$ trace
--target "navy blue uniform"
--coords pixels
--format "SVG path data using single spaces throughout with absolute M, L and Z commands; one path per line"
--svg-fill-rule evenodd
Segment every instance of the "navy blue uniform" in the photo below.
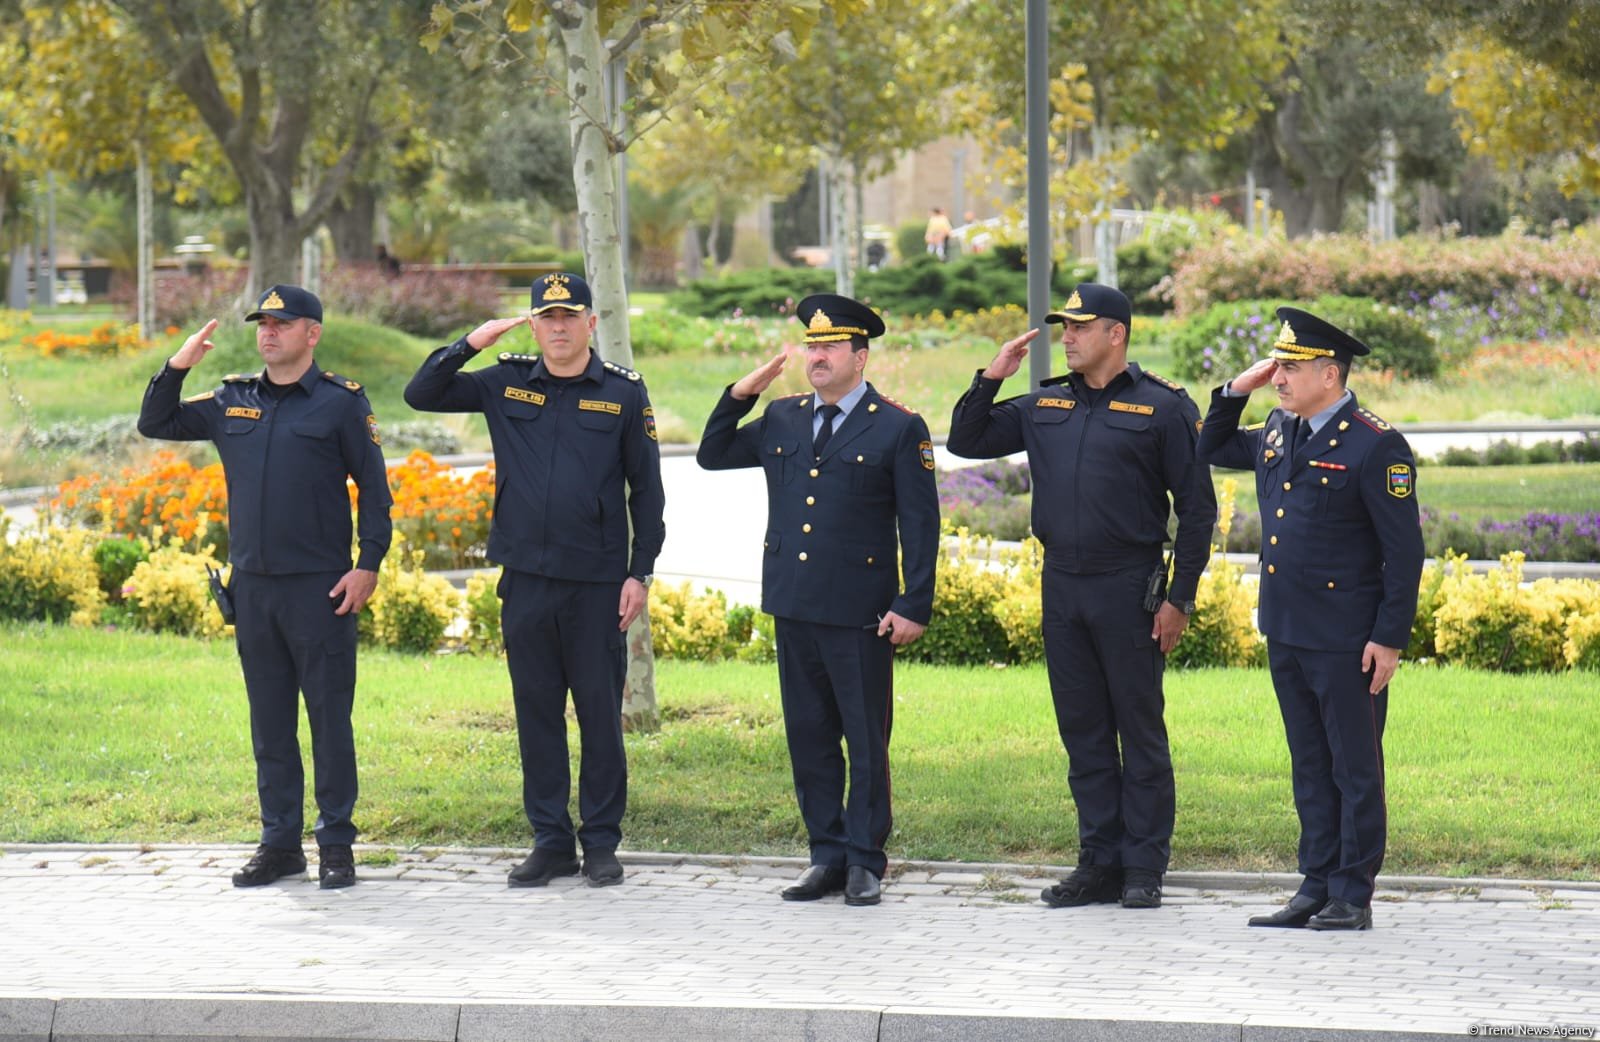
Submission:
M 1424 555 L 1415 490 L 1415 460 L 1404 438 L 1388 424 L 1359 406 L 1353 395 L 1297 453 L 1293 450 L 1296 416 L 1275 408 L 1265 424 L 1241 429 L 1238 422 L 1249 396 L 1228 397 L 1219 388 L 1213 395 L 1199 443 L 1200 456 L 1213 465 L 1254 471 L 1263 521 L 1258 623 L 1269 644 L 1269 659 L 1292 757 L 1294 794 L 1301 825 L 1299 867 L 1306 880 L 1299 892 L 1315 900 L 1338 898 L 1358 907 L 1368 907 L 1387 842 L 1382 743 L 1388 688 L 1373 696 L 1360 664 L 1367 642 L 1401 650 L 1409 643 Z
M 495 454 L 496 494 L 487 555 L 504 568 L 500 584 L 503 630 L 516 710 L 524 780 L 524 805 L 539 849 L 572 854 L 577 840 L 589 851 L 617 848 L 626 804 L 627 772 L 620 717 L 626 664 L 625 636 L 618 628 L 621 587 L 627 576 L 650 576 L 664 540 L 664 498 L 653 410 L 639 374 L 591 355 L 583 374 L 567 379 L 552 377 L 538 356 L 501 354 L 498 363 L 468 372 L 460 370 L 477 352 L 462 338 L 430 355 L 405 389 L 406 402 L 419 410 L 485 413 Z M 578 802 L 583 826 L 575 832 L 568 808 L 570 781 L 564 713 L 570 689 L 582 740 Z
M 302 843 L 304 776 L 297 738 L 299 692 L 303 692 L 311 729 L 318 817 L 315 832 L 319 845 L 349 845 L 358 832 L 351 818 L 358 791 L 351 717 L 356 675 L 356 612 L 336 616 L 329 592 L 350 568 L 352 534 L 359 535 L 357 568 L 376 572 L 389 545 L 391 497 L 371 407 L 358 383 L 312 367 L 281 396 L 268 389 L 263 374 L 228 376 L 216 389 L 179 401 L 187 371 L 166 366 L 149 382 L 137 427 L 148 438 L 213 441 L 223 464 L 228 492 L 231 580 L 237 615 L 235 634 L 249 698 L 263 827 L 261 842 L 273 847 L 298 848 Z M 359 491 L 359 522 L 353 534 L 347 481 L 353 477 Z
M 931 438 L 922 418 L 868 386 L 862 398 L 843 420 L 819 458 L 813 455 L 814 394 L 774 399 L 757 421 L 738 427 L 759 399 L 738 400 L 726 391 L 708 421 L 696 459 L 706 469 L 764 468 L 769 508 L 763 565 L 762 609 L 776 617 L 783 710 L 799 805 L 809 835 L 812 864 L 833 868 L 861 865 L 881 877 L 887 864 L 883 849 L 891 824 L 888 748 L 892 722 L 893 646 L 876 632 L 882 615 L 891 611 L 922 625 L 931 620 L 939 521 Z M 849 754 L 849 790 L 846 804 L 842 736 Z
M 1069 782 L 1079 815 L 1080 864 L 1166 871 L 1176 803 L 1161 688 L 1165 659 L 1152 632 L 1155 616 L 1143 607 L 1147 581 L 1161 563 L 1170 510 L 1178 516 L 1168 600 L 1180 606 L 1192 601 L 1207 560 L 1217 506 L 1208 471 L 1194 457 L 1199 411 L 1182 388 L 1131 364 L 1099 391 L 1087 387 L 1080 373 L 1045 381 L 1037 391 L 995 403 L 1001 382 L 979 374 L 955 407 L 947 449 L 966 458 L 995 458 L 1027 450 L 1034 489 L 1032 528 L 1044 547 L 1043 636 L 1058 725 L 1069 759 Z

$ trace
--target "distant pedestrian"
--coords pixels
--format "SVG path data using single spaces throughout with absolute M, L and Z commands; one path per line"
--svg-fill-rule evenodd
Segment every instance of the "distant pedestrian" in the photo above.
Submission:
M 249 704 L 262 826 L 260 845 L 245 867 L 233 876 L 234 886 L 253 887 L 306 871 L 302 847 L 304 774 L 297 734 L 300 694 L 304 695 L 313 751 L 320 886 L 347 887 L 356 881 L 351 845 L 358 834 L 352 816 L 358 792 L 351 716 L 356 682 L 357 615 L 377 587 L 379 566 L 391 542 L 391 497 L 374 413 L 359 383 L 316 367 L 313 357 L 322 329 L 322 305 L 316 296 L 298 286 L 276 285 L 264 292 L 245 320 L 256 323 L 257 347 L 266 367 L 256 374 L 225 376 L 218 387 L 180 401 L 184 379 L 214 346 L 215 318 L 191 335 L 148 384 L 137 427 L 148 438 L 213 441 L 224 465 L 228 492 L 232 600 L 236 611 L 235 636 Z M 352 527 L 347 478 L 358 486 L 357 560 L 351 568 Z
M 781 896 L 790 901 L 808 901 L 843 891 L 847 905 L 877 905 L 887 861 L 883 848 L 891 827 L 888 747 L 893 715 L 893 649 L 919 640 L 931 618 L 940 523 L 932 443 L 924 419 L 864 381 L 870 339 L 883 334 L 884 321 L 868 307 L 847 297 L 820 293 L 801 300 L 795 314 L 806 326 L 805 365 L 812 392 L 777 398 L 756 421 L 737 426 L 781 373 L 788 356 L 782 352 L 727 388 L 708 420 L 696 460 L 709 470 L 762 467 L 766 477 L 769 513 L 762 581 L 762 609 L 775 617 L 780 691 L 797 798 L 808 835 L 811 866 Z
M 1383 747 L 1388 687 L 1414 623 L 1424 552 L 1416 495 L 1416 463 L 1406 439 L 1388 423 L 1362 408 L 1346 385 L 1353 358 L 1370 352 L 1366 344 L 1330 323 L 1297 308 L 1281 307 L 1276 314 L 1283 323 L 1272 353 L 1214 391 L 1199 442 L 1200 457 L 1215 465 L 1255 471 L 1263 524 L 1258 621 L 1268 645 L 1269 664 L 1291 755 L 1294 799 L 1301 827 L 1298 858 L 1303 881 L 1292 900 L 1277 912 L 1250 918 L 1250 926 L 1341 930 L 1370 928 L 1375 880 L 1385 854 L 1387 826 Z M 1271 382 L 1281 402 L 1263 424 L 1240 428 L 1239 421 L 1251 392 Z
M 925 244 L 927 252 L 943 262 L 947 257 L 947 246 L 953 226 L 941 207 L 932 209 L 925 231 Z

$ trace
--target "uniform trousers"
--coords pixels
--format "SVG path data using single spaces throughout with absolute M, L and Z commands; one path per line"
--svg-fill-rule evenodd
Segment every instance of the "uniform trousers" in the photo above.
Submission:
M 235 639 L 247 689 L 262 825 L 261 842 L 274 847 L 298 849 L 303 841 L 304 772 L 297 733 L 300 697 L 303 693 L 311 736 L 315 798 L 319 812 L 314 831 L 319 845 L 349 845 L 358 833 L 351 817 L 357 797 L 357 771 L 351 718 L 356 678 L 357 615 L 335 615 L 338 600 L 328 596 L 344 572 L 267 575 L 234 570 L 230 584 L 236 608 Z
M 1358 907 L 1369 907 L 1386 846 L 1386 815 L 1382 737 L 1386 718 L 1388 687 L 1375 696 L 1369 692 L 1370 679 L 1361 669 L 1362 651 L 1315 651 L 1268 640 L 1269 664 L 1291 755 L 1293 793 L 1301 829 L 1298 856 L 1300 873 L 1305 877 L 1299 892 L 1318 901 L 1336 897 Z
M 512 683 L 523 777 L 524 809 L 534 833 L 535 847 L 573 855 L 579 841 L 587 851 L 613 850 L 619 845 L 627 795 L 627 770 L 621 716 L 626 667 L 625 633 L 618 628 L 621 584 L 555 579 L 504 568 L 498 589 L 502 604 L 502 631 Z M 569 690 L 580 732 L 579 809 L 582 825 L 575 831 L 569 808 L 571 785 L 565 714 Z
M 888 864 L 883 848 L 892 824 L 888 750 L 893 714 L 893 645 L 873 627 L 846 627 L 778 618 L 775 627 L 782 706 L 798 804 L 809 838 L 811 864 L 834 868 L 863 866 L 881 878 Z M 848 752 L 848 798 L 846 792 L 846 765 L 840 741 Z
M 1165 659 L 1152 635 L 1153 614 L 1143 608 L 1146 586 L 1159 558 L 1109 574 L 1073 574 L 1046 563 L 1042 583 L 1042 631 L 1058 729 L 1069 759 L 1068 783 L 1078 811 L 1080 864 L 1166 871 L 1175 814 L 1175 788 L 1164 718 L 1163 678 Z

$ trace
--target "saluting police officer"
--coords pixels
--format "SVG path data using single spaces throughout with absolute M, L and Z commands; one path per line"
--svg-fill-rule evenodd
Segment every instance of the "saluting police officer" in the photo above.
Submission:
M 1262 543 L 1258 625 L 1268 641 L 1270 667 L 1291 754 L 1294 797 L 1301 826 L 1298 860 L 1304 879 L 1295 896 L 1276 913 L 1250 918 L 1250 926 L 1367 929 L 1372 923 L 1371 900 L 1387 842 L 1382 741 L 1390 680 L 1411 634 L 1424 555 L 1415 490 L 1416 464 L 1406 440 L 1387 423 L 1361 407 L 1346 385 L 1353 358 L 1370 352 L 1367 344 L 1300 308 L 1282 307 L 1276 313 L 1283 323 L 1272 353 L 1214 391 L 1199 444 L 1202 458 L 1218 466 L 1255 470 L 1262 517 Z M 1271 382 L 1281 403 L 1263 424 L 1238 428 L 1250 392 Z
M 1080 849 L 1076 868 L 1065 880 L 1043 891 L 1040 898 L 1053 908 L 1117 902 L 1128 908 L 1158 908 L 1174 822 L 1175 796 L 1162 689 L 1165 659 L 1189 622 L 1217 511 L 1208 470 L 1195 459 L 1198 409 L 1182 388 L 1127 361 L 1132 307 L 1116 288 L 1083 282 L 1047 321 L 1061 324 L 1069 375 L 1043 381 L 1037 391 L 995 403 L 1001 382 L 1018 371 L 1037 329 L 1008 341 L 955 406 L 947 449 L 968 458 L 993 458 L 1027 450 L 1034 489 L 1032 525 L 1045 550 L 1042 590 L 1045 651 L 1058 727 L 1069 758 L 1069 784 L 1078 812 Z M 1170 499 L 1178 520 L 1171 585 L 1161 594 Z
M 391 542 L 390 495 L 375 417 L 360 384 L 314 365 L 313 352 L 321 336 L 322 306 L 318 297 L 295 285 L 275 285 L 263 293 L 245 321 L 254 322 L 263 372 L 224 377 L 220 387 L 179 401 L 187 373 L 213 349 L 214 318 L 188 338 L 148 385 L 137 427 L 148 438 L 213 441 L 224 466 L 228 486 L 231 588 L 236 614 L 235 636 L 248 694 L 262 824 L 261 845 L 233 880 L 235 887 L 259 886 L 307 869 L 302 847 L 304 774 L 297 737 L 299 693 L 303 693 L 312 736 L 320 886 L 334 889 L 356 882 L 351 846 L 358 832 L 351 818 L 358 791 L 351 713 L 356 685 L 357 615 L 377 586 L 379 566 Z M 351 569 L 352 524 L 346 478 L 353 478 L 359 490 L 358 559 Z
M 782 895 L 785 900 L 810 901 L 843 890 L 847 905 L 877 905 L 887 862 L 883 847 L 891 826 L 888 748 L 892 723 L 894 648 L 918 640 L 931 618 L 939 523 L 932 443 L 924 419 L 864 381 L 870 340 L 885 333 L 884 321 L 869 308 L 845 296 L 818 294 L 802 299 L 795 313 L 806 326 L 805 366 L 813 392 L 775 399 L 756 422 L 737 426 L 783 369 L 788 356 L 783 351 L 728 388 L 708 419 L 696 460 L 709 470 L 763 467 L 768 491 L 769 519 L 764 544 L 762 609 L 775 617 L 781 698 L 798 802 L 809 839 L 811 866 Z M 842 740 L 848 750 L 848 801 Z
M 498 589 L 520 743 L 525 811 L 534 833 L 534 850 L 508 877 L 511 887 L 542 887 L 555 877 L 578 875 L 577 844 L 583 845 L 582 873 L 591 887 L 620 883 L 625 872 L 616 855 L 627 796 L 627 769 L 621 724 L 627 629 L 646 607 L 647 590 L 664 538 L 664 497 L 653 407 L 638 373 L 602 359 L 589 345 L 597 323 L 589 286 L 575 274 L 556 273 L 533 282 L 529 316 L 491 320 L 429 356 L 406 388 L 406 402 L 420 410 L 485 413 L 496 464 L 496 498 L 487 556 L 504 567 Z M 570 783 L 564 709 L 570 689 L 581 737 L 579 804 L 582 826 L 575 831 L 568 808 Z M 464 372 L 463 366 L 510 330 L 529 325 L 543 354 L 502 353 L 495 364 Z

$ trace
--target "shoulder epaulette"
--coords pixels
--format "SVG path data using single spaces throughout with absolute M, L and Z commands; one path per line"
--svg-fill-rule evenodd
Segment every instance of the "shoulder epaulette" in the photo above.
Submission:
M 260 373 L 235 373 L 226 375 L 221 379 L 225 383 L 237 383 L 253 381 L 259 379 Z
M 353 393 L 362 391 L 362 385 L 356 381 L 345 378 L 330 371 L 324 371 L 322 374 L 323 378 Z
M 1252 424 L 1245 425 L 1241 430 L 1248 431 L 1253 431 L 1263 429 L 1266 425 L 1265 421 L 1263 421 Z
M 501 363 L 513 363 L 511 362 L 531 364 L 538 362 L 541 356 L 518 353 L 500 353 L 497 360 Z
M 602 362 L 604 369 L 635 382 L 642 380 L 640 373 L 622 366 L 608 360 Z
M 1386 432 L 1393 429 L 1390 424 L 1364 408 L 1359 407 L 1354 410 L 1354 415 L 1371 428 L 1380 432 Z
M 884 395 L 880 392 L 877 396 L 885 403 L 892 406 L 909 415 L 917 415 L 916 411 L 888 396 Z
M 1183 386 L 1149 370 L 1142 370 L 1143 375 L 1153 380 L 1157 383 L 1181 395 L 1187 395 L 1187 391 Z
M 216 390 L 211 390 L 184 398 L 183 401 L 187 403 L 196 403 L 208 400 L 214 397 Z

